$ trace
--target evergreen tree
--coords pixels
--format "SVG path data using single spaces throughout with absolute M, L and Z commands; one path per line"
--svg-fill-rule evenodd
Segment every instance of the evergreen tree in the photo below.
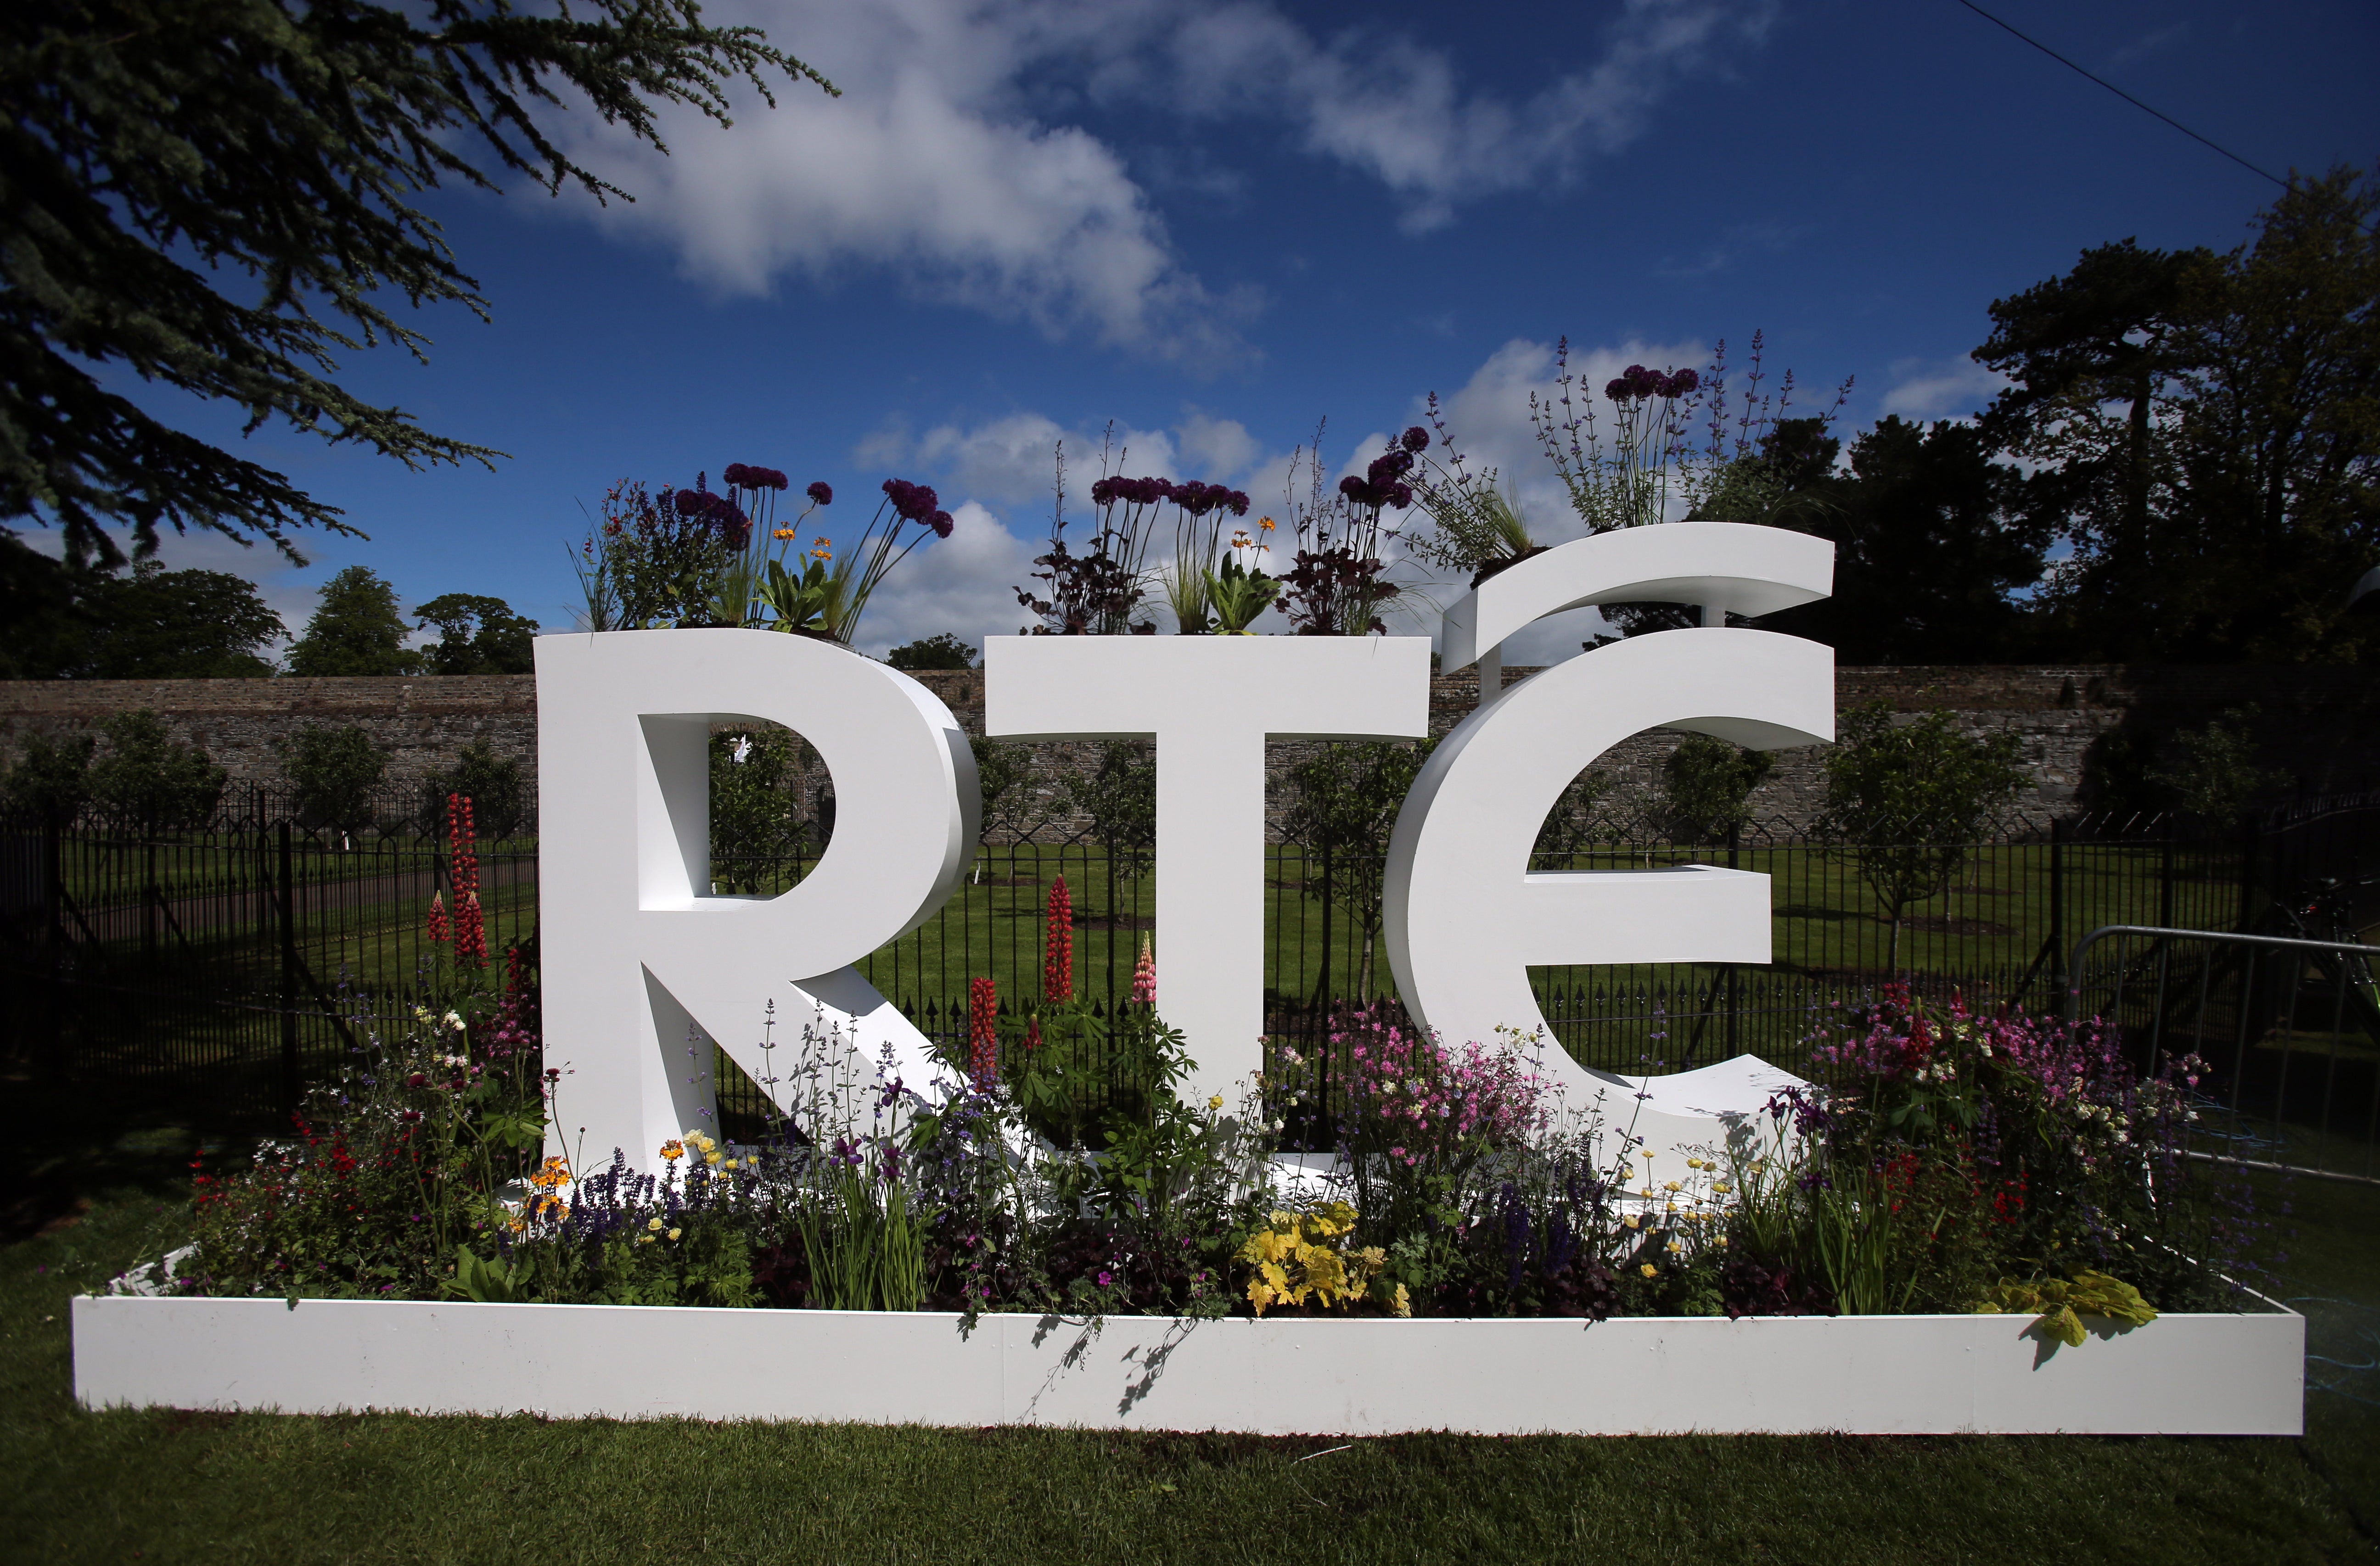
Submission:
M 728 86 L 741 77 L 769 98 L 768 75 L 824 80 L 747 28 L 705 26 L 697 0 L 583 0 L 566 8 L 504 0 L 285 6 L 243 0 L 11 0 L 0 15 L 0 519 L 28 516 L 64 527 L 70 559 L 118 559 L 103 523 L 127 524 L 143 547 L 153 547 L 161 523 L 266 536 L 288 551 L 287 529 L 309 525 L 349 532 L 339 513 L 268 468 L 166 425 L 102 382 L 132 377 L 243 408 L 250 431 L 273 419 L 334 442 L 357 442 L 413 467 L 501 455 L 421 428 L 401 408 L 375 406 L 334 382 L 335 351 L 391 340 L 420 358 L 428 340 L 381 304 L 383 287 L 416 306 L 454 302 L 484 316 L 488 305 L 417 200 L 445 179 L 493 189 L 492 173 L 511 170 L 555 192 L 569 182 L 601 199 L 617 189 L 569 160 L 539 122 L 570 100 L 657 149 L 656 108 L 684 103 L 725 124 Z
M 408 634 L 394 589 L 367 567 L 353 565 L 341 569 L 320 591 L 320 604 L 288 654 L 289 672 L 300 676 L 402 675 L 420 673 L 422 655 L 403 646 Z

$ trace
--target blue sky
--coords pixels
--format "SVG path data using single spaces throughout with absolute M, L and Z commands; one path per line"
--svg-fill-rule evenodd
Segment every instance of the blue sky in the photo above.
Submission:
M 438 193 L 430 204 L 493 305 L 493 323 L 436 311 L 426 368 L 383 350 L 350 358 L 343 379 L 439 431 L 510 452 L 495 468 L 420 472 L 273 429 L 244 442 L 371 535 L 306 540 L 307 569 L 212 539 L 168 541 L 166 559 L 249 574 L 296 630 L 329 571 L 359 561 L 392 579 L 407 604 L 455 589 L 496 594 L 552 628 L 568 625 L 575 588 L 564 551 L 615 479 L 682 484 L 741 460 L 835 486 L 829 532 L 856 534 L 888 475 L 934 483 L 959 528 L 910 558 L 871 605 L 860 645 L 1017 629 L 1014 594 L 1046 528 L 1050 443 L 1066 438 L 1081 495 L 1107 421 L 1130 432 L 1131 470 L 1234 482 L 1270 503 L 1287 454 L 1329 416 L 1328 461 L 1357 465 L 1433 391 L 1453 401 L 1465 445 L 1517 477 L 1541 536 L 1566 536 L 1547 467 L 1528 447 L 1524 396 L 1565 333 L 1599 382 L 1629 360 L 1683 365 L 1766 331 L 1771 378 L 1790 367 L 1811 396 L 1853 375 L 1846 434 L 1883 416 L 1964 416 L 1992 391 L 1966 354 L 1987 334 L 1986 304 L 2067 268 L 2082 248 L 2131 236 L 2156 247 L 2236 245 L 2274 188 L 2020 42 L 1953 0 L 1611 0 L 1565 6 L 1280 6 L 1266 0 L 743 0 L 708 14 L 758 23 L 845 91 L 783 90 L 774 114 L 747 101 L 733 129 L 666 115 L 669 160 L 639 152 L 577 115 L 560 116 L 572 149 L 640 198 L 603 211 L 580 195 Z M 2380 10 L 2356 0 L 2070 5 L 2000 0 L 1988 8 L 2259 165 L 2315 170 L 2380 153 Z M 237 419 L 154 401 L 189 428 L 237 442 Z M 1575 643 L 1578 626 L 1548 625 L 1536 651 Z

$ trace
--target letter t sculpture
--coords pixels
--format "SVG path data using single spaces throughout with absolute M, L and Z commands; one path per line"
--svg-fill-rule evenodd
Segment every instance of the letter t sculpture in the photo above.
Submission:
M 1262 1062 L 1266 739 L 1418 739 L 1427 733 L 1430 645 L 1424 637 L 993 637 L 985 647 L 987 735 L 1039 740 L 1155 739 L 1157 749 L 1157 901 L 1160 1014 L 1183 1032 L 1195 1063 L 1194 1092 L 1234 1099 Z

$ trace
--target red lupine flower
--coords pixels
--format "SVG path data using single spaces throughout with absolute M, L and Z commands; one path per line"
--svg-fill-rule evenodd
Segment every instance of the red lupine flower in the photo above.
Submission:
M 1048 900 L 1045 930 L 1044 1001 L 1054 1004 L 1074 999 L 1074 968 L 1073 916 L 1071 897 L 1062 873 L 1055 880 Z
M 998 1079 L 997 1039 L 995 1026 L 998 1002 L 995 979 L 978 977 L 970 983 L 969 1034 L 969 1073 L 978 1091 L 989 1091 Z

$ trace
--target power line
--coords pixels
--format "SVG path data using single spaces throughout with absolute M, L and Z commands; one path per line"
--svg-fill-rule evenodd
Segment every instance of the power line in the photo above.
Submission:
M 2037 50 L 2218 153 L 2287 190 L 2293 188 L 2291 182 L 2267 171 L 2171 117 L 1991 13 L 1971 0 L 1958 0 L 1965 7 Z

